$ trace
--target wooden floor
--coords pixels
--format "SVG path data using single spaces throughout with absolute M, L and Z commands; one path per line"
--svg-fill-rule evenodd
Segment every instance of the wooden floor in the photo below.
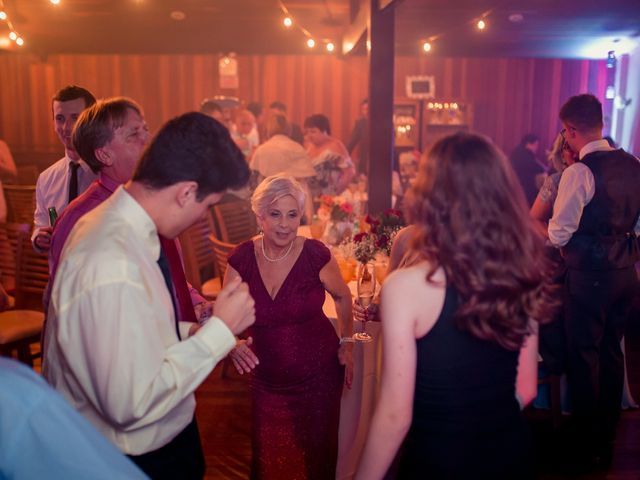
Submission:
M 249 478 L 251 459 L 251 432 L 250 403 L 246 378 L 238 375 L 230 370 L 226 378 L 222 378 L 221 368 L 217 368 L 197 392 L 197 416 L 207 464 L 207 479 L 245 479 Z M 550 419 L 547 426 L 537 423 L 536 428 L 543 433 L 537 440 L 539 477 L 542 480 L 558 480 L 572 478 L 588 480 L 604 479 L 611 480 L 640 480 L 640 410 L 623 411 L 616 442 L 613 467 L 607 474 L 572 476 L 561 473 L 557 460 L 562 454 L 562 436 L 552 428 Z M 640 402 L 640 318 L 627 330 L 627 348 L 630 388 L 635 400 Z

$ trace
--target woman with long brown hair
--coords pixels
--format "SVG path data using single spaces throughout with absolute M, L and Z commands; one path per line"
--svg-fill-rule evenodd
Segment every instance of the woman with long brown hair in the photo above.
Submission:
M 538 323 L 552 317 L 554 307 L 541 240 L 530 218 L 522 189 L 503 154 L 488 140 L 476 134 L 458 133 L 438 141 L 421 163 L 419 176 L 411 191 L 408 206 L 410 219 L 416 228 L 412 246 L 426 260 L 392 273 L 384 283 L 381 307 L 384 349 L 381 393 L 356 479 L 382 479 L 406 433 L 409 432 L 400 462 L 401 478 L 525 478 L 532 475 L 530 438 L 519 410 L 534 398 L 536 390 Z

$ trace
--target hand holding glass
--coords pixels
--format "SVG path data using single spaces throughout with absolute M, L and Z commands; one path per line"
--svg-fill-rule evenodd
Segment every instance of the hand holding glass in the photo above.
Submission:
M 376 284 L 376 278 L 373 271 L 373 265 L 369 263 L 359 265 L 357 280 L 357 292 L 358 302 L 364 309 L 368 309 L 372 302 L 374 297 Z M 366 323 L 368 319 L 368 315 L 365 315 L 363 322 L 363 331 L 355 333 L 353 336 L 354 339 L 361 342 L 369 342 L 373 340 L 372 336 L 366 332 Z

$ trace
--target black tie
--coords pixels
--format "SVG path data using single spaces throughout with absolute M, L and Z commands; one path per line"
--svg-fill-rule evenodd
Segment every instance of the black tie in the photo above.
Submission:
M 167 258 L 163 250 L 161 248 L 159 258 L 157 262 L 160 268 L 162 273 L 168 290 L 171 298 L 173 307 L 174 313 L 176 332 L 179 340 L 181 340 L 178 324 L 178 317 L 173 291 L 173 284 L 170 271 L 169 263 Z
M 70 168 L 70 175 L 69 188 L 68 203 L 71 203 L 78 195 L 78 169 L 80 166 L 80 164 L 76 162 L 71 162 L 69 166 Z

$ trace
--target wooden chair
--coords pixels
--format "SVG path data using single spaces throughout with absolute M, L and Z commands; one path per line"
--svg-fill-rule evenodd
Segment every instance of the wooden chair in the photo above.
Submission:
M 215 299 L 221 287 L 221 282 L 216 270 L 216 258 L 208 238 L 213 231 L 213 220 L 208 212 L 205 216 L 180 235 L 180 243 L 182 248 L 185 271 L 185 275 L 187 279 L 192 286 L 202 293 L 203 296 L 208 299 Z
M 256 219 L 248 201 L 241 200 L 215 205 L 213 208 L 214 217 L 216 221 L 218 232 L 217 238 L 227 243 L 234 244 L 239 244 L 251 238 L 257 234 L 258 230 Z
M 228 258 L 229 254 L 237 245 L 230 243 L 224 242 L 218 239 L 214 234 L 210 234 L 209 239 L 211 242 L 215 256 L 215 260 L 220 277 L 221 288 L 222 286 L 228 263 Z
M 3 185 L 4 193 L 7 206 L 7 222 L 12 223 L 25 223 L 31 225 L 33 221 L 36 203 L 35 194 L 35 185 Z
M 48 254 L 44 253 L 38 253 L 34 251 L 28 234 L 19 237 L 17 257 L 17 271 L 15 295 L 15 309 L 27 309 L 43 312 L 43 295 L 49 280 L 49 273 Z
M 39 171 L 36 165 L 32 164 L 26 165 L 17 165 L 17 174 L 15 184 L 20 185 L 34 185 L 37 180 L 39 175 Z
M 46 254 L 38 254 L 33 251 L 28 232 L 19 233 L 17 247 L 16 288 L 16 309 L 0 312 L 0 355 L 11 356 L 16 351 L 19 360 L 33 367 L 33 359 L 40 355 L 39 351 L 32 355 L 31 345 L 39 342 L 45 315 L 42 310 L 42 296 L 48 280 L 48 263 Z
M 16 282 L 17 257 L 18 245 L 18 240 L 21 235 L 28 236 L 30 229 L 29 225 L 25 224 L 0 224 L 0 271 L 2 284 L 7 292 L 14 293 Z

